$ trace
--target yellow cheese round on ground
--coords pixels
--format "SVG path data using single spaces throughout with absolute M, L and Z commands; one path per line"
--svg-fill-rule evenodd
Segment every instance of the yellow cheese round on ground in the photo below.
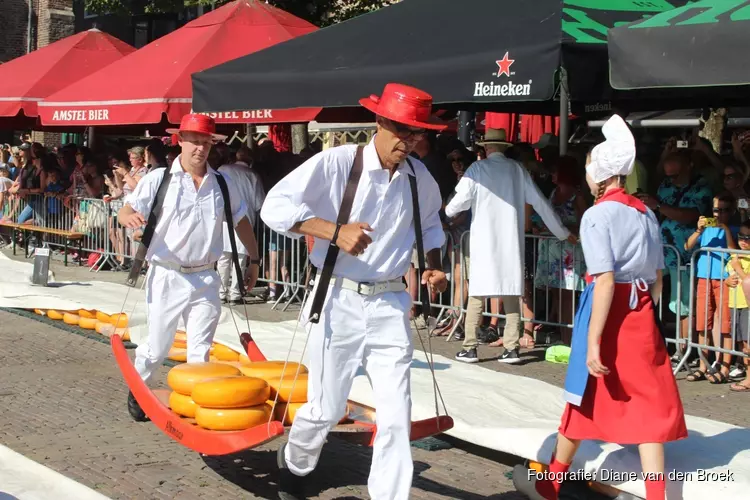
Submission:
M 167 382 L 171 389 L 183 395 L 190 396 L 195 385 L 205 380 L 213 378 L 238 376 L 242 374 L 237 368 L 224 364 L 206 362 L 201 363 L 187 363 L 173 367 L 168 373 Z
M 213 352 L 211 354 L 216 358 L 221 361 L 239 361 L 239 353 L 235 351 L 230 348 L 220 344 L 215 344 L 213 348 Z
M 187 349 L 179 348 L 172 347 L 168 353 L 167 358 L 174 361 L 183 362 L 187 362 Z
M 274 420 L 281 421 L 283 420 L 283 425 L 292 425 L 294 419 L 296 415 L 297 410 L 302 407 L 306 403 L 284 403 L 278 402 L 274 408 Z M 283 415 L 286 410 L 286 416 Z
M 96 319 L 100 322 L 111 324 L 111 316 L 107 314 L 97 310 L 96 313 Z
M 270 378 L 280 378 L 283 372 L 285 378 L 290 377 L 294 377 L 299 366 L 299 375 L 306 374 L 308 371 L 304 365 L 299 365 L 299 363 L 291 362 L 287 364 L 286 369 L 284 369 L 284 361 L 265 361 L 246 364 L 243 361 L 240 369 L 244 376 L 260 378 L 266 380 Z
M 125 313 L 115 314 L 110 316 L 110 323 L 117 328 L 124 328 L 128 327 L 128 317 Z
M 199 426 L 210 430 L 229 431 L 244 430 L 268 422 L 272 412 L 266 403 L 248 408 L 222 409 L 203 408 L 199 406 L 196 411 L 195 419 Z
M 73 314 L 67 312 L 63 314 L 63 321 L 65 324 L 78 326 L 79 321 L 79 317 L 77 314 Z
M 50 319 L 55 320 L 62 320 L 63 318 L 63 313 L 56 310 L 47 310 L 47 315 Z
M 93 310 L 80 309 L 77 313 L 81 318 L 94 319 L 96 319 L 96 312 L 97 311 Z
M 187 337 L 186 332 L 181 330 L 177 330 L 175 336 L 175 341 L 181 341 L 185 342 L 187 341 Z
M 173 343 L 172 347 L 175 348 L 185 349 L 187 348 L 187 344 L 185 341 L 175 340 Z
M 115 333 L 121 337 L 124 342 L 130 340 L 129 329 L 125 328 L 116 328 L 112 325 L 108 323 L 97 321 L 94 329 L 98 333 L 103 335 L 107 337 L 111 337 Z
M 79 321 L 78 326 L 84 329 L 94 330 L 96 329 L 97 321 L 95 318 L 88 318 L 81 316 L 79 316 Z
M 191 394 L 194 402 L 201 407 L 221 409 L 228 408 L 244 408 L 262 404 L 270 397 L 270 388 L 267 382 L 261 379 L 242 376 L 226 377 L 205 380 L 195 385 Z
M 194 418 L 198 407 L 192 399 L 188 396 L 183 395 L 174 391 L 170 393 L 169 402 L 169 406 L 171 410 L 181 416 L 189 418 Z
M 295 376 L 292 374 L 289 376 L 265 379 L 271 388 L 271 394 L 269 399 L 274 400 L 278 392 L 278 401 L 285 403 L 303 403 L 307 402 L 308 379 L 308 374 L 300 374 L 295 381 Z
M 37 314 L 44 316 L 46 315 L 46 311 L 44 310 L 36 309 L 33 311 Z

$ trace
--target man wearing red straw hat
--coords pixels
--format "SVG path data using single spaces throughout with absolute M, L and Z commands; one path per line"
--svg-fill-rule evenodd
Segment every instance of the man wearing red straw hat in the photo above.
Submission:
M 183 116 L 179 129 L 167 129 L 167 133 L 178 135 L 181 152 L 169 169 L 156 169 L 144 176 L 126 200 L 118 215 L 121 225 L 132 228 L 147 226 L 141 242 L 147 249 L 145 257 L 151 265 L 146 280 L 146 296 L 148 311 L 148 340 L 137 347 L 134 365 L 142 379 L 147 382 L 166 357 L 173 343 L 179 320 L 184 320 L 187 336 L 187 362 L 208 362 L 209 352 L 221 312 L 220 289 L 221 281 L 214 267 L 223 253 L 223 225 L 231 219 L 240 240 L 248 250 L 251 262 L 246 279 L 246 287 L 254 286 L 258 273 L 258 250 L 253 228 L 246 215 L 246 206 L 233 185 L 207 164 L 208 155 L 214 143 L 227 137 L 215 133 L 215 123 L 212 118 L 197 113 Z M 128 410 L 135 420 L 142 421 L 147 418 L 130 392 L 128 399 Z
M 302 478 L 314 470 L 327 434 L 345 415 L 350 389 L 361 365 L 373 388 L 377 425 L 368 490 L 373 500 L 396 500 L 409 498 L 413 472 L 410 444 L 411 413 L 410 370 L 413 354 L 409 316 L 412 304 L 403 279 L 409 267 L 414 246 L 427 255 L 428 266 L 422 273 L 422 284 L 442 292 L 448 285 L 441 268 L 440 249 L 445 240 L 439 215 L 441 200 L 438 185 L 421 162 L 408 156 L 428 131 L 446 128 L 431 117 L 432 97 L 419 89 L 399 84 L 387 84 L 381 97 L 372 96 L 359 102 L 376 115 L 376 134 L 367 146 L 343 145 L 316 154 L 270 190 L 260 213 L 263 220 L 274 231 L 295 238 L 310 236 L 315 238 L 310 260 L 318 270 L 315 287 L 303 310 L 302 322 L 307 329 L 308 377 L 308 402 L 297 411 L 287 444 L 279 450 L 279 495 L 283 500 L 301 498 L 304 484 Z

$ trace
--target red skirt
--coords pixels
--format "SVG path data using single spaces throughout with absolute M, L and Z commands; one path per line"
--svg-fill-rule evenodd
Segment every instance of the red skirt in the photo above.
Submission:
M 590 377 L 580 406 L 567 404 L 561 420 L 560 433 L 570 439 L 589 439 L 621 444 L 662 443 L 687 438 L 687 432 L 683 408 L 665 344 L 656 321 L 655 310 L 648 292 L 639 292 L 638 303 L 634 311 L 629 308 L 631 284 L 617 284 L 608 318 L 601 338 L 600 351 L 601 363 L 611 371 L 601 378 Z

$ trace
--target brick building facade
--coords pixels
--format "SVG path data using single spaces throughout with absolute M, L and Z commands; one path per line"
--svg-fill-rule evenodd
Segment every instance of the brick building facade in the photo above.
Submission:
M 74 34 L 75 20 L 73 9 L 74 0 L 0 0 L 0 18 L 2 22 L 0 29 L 0 64 L 26 54 L 28 49 L 32 51 Z M 50 145 L 54 145 L 60 142 L 60 134 L 40 133 L 34 133 L 32 139 Z M 31 19 L 29 19 L 29 4 L 32 6 Z M 0 132 L 3 136 L 8 135 Z

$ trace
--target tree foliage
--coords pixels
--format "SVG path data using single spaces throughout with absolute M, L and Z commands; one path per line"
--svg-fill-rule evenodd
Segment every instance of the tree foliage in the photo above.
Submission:
M 321 27 L 340 22 L 394 3 L 399 0 L 268 0 L 268 3 L 306 20 Z M 218 7 L 232 0 L 83 0 L 87 11 L 100 14 L 113 14 L 130 16 L 143 14 L 176 12 L 183 8 L 201 5 L 208 6 L 214 5 Z

